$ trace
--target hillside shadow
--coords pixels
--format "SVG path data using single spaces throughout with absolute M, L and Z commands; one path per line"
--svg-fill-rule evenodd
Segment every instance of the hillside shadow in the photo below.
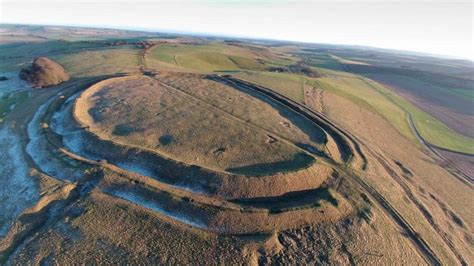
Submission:
M 291 160 L 281 161 L 269 163 L 260 163 L 239 167 L 227 168 L 226 171 L 231 173 L 243 175 L 256 176 L 262 176 L 275 174 L 277 173 L 294 171 L 305 168 L 314 163 L 315 159 L 309 155 L 304 153 L 298 153 Z
M 336 207 L 338 206 L 338 202 L 336 198 L 334 198 L 327 187 L 320 188 L 290 192 L 289 192 L 279 196 L 267 197 L 260 197 L 245 199 L 235 199 L 230 201 L 247 207 L 260 208 L 264 208 L 269 210 L 269 212 L 274 214 L 290 210 L 314 207 L 318 207 L 321 205 L 321 201 L 325 201 Z

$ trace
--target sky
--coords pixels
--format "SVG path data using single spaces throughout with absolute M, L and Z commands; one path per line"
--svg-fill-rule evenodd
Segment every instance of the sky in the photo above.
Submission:
M 106 27 L 163 31 L 167 32 L 212 34 L 230 36 L 287 40 L 320 43 L 358 45 L 414 51 L 442 55 L 452 56 L 474 60 L 473 38 L 474 10 L 473 1 L 459 1 L 407 0 L 389 1 L 385 0 L 373 1 L 321 1 L 259 0 L 255 1 L 245 0 L 180 0 L 176 1 L 88 0 L 0 0 L 0 23 L 38 24 Z

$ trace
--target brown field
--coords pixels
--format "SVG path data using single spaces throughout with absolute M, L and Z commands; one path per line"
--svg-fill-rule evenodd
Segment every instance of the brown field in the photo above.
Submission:
M 440 90 L 430 83 L 425 83 L 401 76 L 380 74 L 370 75 L 371 78 L 389 86 L 394 90 L 418 106 L 423 110 L 437 118 L 451 128 L 467 136 L 474 137 L 474 109 L 472 106 L 472 97 L 464 97 Z M 429 92 L 431 90 L 436 92 Z

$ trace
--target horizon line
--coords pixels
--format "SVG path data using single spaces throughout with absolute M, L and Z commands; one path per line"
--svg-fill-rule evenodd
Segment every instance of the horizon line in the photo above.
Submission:
M 358 48 L 373 49 L 377 49 L 408 54 L 416 54 L 419 56 L 440 58 L 444 59 L 469 61 L 470 63 L 474 63 L 474 58 L 470 58 L 452 55 L 431 53 L 421 51 L 375 46 L 358 44 L 336 43 L 315 42 L 287 39 L 266 38 L 262 38 L 254 36 L 248 36 L 235 34 L 231 34 L 212 32 L 195 32 L 183 30 L 154 28 L 148 27 L 136 27 L 124 26 L 92 24 L 64 24 L 58 23 L 38 24 L 11 22 L 0 22 L 0 25 L 38 26 L 49 27 L 82 28 L 113 30 L 122 30 L 136 32 L 140 32 L 168 34 L 180 34 L 184 36 L 205 37 L 210 37 L 231 38 L 252 40 L 259 41 L 275 41 L 292 43 L 321 45 L 344 46 L 354 49 Z

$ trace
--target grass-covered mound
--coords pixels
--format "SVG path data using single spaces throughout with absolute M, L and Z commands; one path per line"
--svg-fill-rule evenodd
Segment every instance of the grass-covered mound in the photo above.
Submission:
M 69 80 L 69 74 L 64 70 L 62 66 L 57 63 L 46 57 L 39 57 L 35 59 L 30 67 L 22 69 L 20 73 L 20 78 L 25 80 L 29 83 L 34 87 L 39 88 L 47 87 L 57 85 L 65 81 Z
M 319 127 L 305 124 L 305 120 L 291 112 L 223 84 L 203 78 L 197 75 L 160 75 L 159 77 L 131 76 L 111 79 L 96 85 L 85 92 L 76 102 L 75 115 L 83 123 L 88 126 L 90 130 L 104 139 L 154 151 L 173 159 L 215 170 L 250 175 L 263 175 L 305 168 L 315 160 L 300 147 L 306 145 L 315 150 L 321 149 L 326 140 L 326 135 Z

